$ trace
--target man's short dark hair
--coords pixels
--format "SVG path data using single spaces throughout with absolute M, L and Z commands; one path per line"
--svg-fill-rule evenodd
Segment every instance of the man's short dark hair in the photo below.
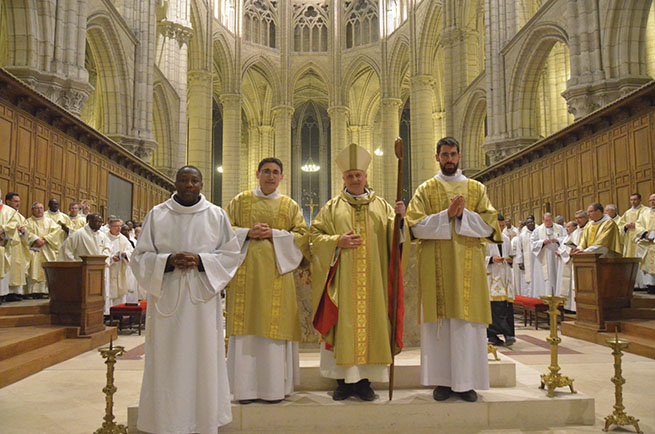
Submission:
M 10 192 L 5 195 L 5 202 L 7 202 L 11 200 L 13 200 L 14 197 L 19 196 L 20 198 L 20 195 L 18 193 L 14 192 Z
M 499 213 L 497 217 L 497 220 L 500 221 L 505 221 L 505 219 L 502 214 Z
M 635 196 L 637 196 L 640 201 L 642 198 L 641 194 L 637 192 L 634 193 L 633 192 L 630 196 L 630 197 Z
M 439 155 L 440 151 L 443 146 L 452 147 L 456 147 L 459 154 L 460 150 L 460 146 L 459 143 L 455 138 L 447 136 L 439 140 L 437 144 L 436 151 L 437 155 Z
M 181 173 L 182 172 L 186 170 L 193 170 L 197 172 L 200 179 L 202 180 L 202 173 L 196 166 L 190 165 L 186 165 L 182 167 L 176 172 L 176 176 L 175 178 L 177 181 L 177 179 Z
M 98 213 L 91 213 L 87 215 L 86 218 L 87 223 L 91 221 L 91 219 L 95 218 L 96 217 L 102 219 L 102 216 Z
M 594 210 L 602 212 L 604 212 L 604 208 L 602 204 L 598 202 L 596 202 L 589 205 L 592 206 Z
M 280 168 L 280 172 L 283 173 L 283 164 L 281 160 L 277 158 L 273 157 L 268 157 L 263 159 L 259 162 L 257 171 L 261 171 L 262 167 L 266 164 L 268 163 L 272 163 L 277 164 Z

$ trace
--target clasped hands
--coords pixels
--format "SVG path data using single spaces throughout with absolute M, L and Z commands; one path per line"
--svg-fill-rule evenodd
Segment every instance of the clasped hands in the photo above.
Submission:
M 127 253 L 125 252 L 121 252 L 121 253 L 114 255 L 112 259 L 113 259 L 114 262 L 118 262 L 122 259 L 127 259 Z
M 460 194 L 450 199 L 450 204 L 447 210 L 448 215 L 449 219 L 456 217 L 461 218 L 466 205 L 464 197 Z
M 200 262 L 199 255 L 193 253 L 187 252 L 180 252 L 169 255 L 167 262 L 167 266 L 171 266 L 176 268 L 182 270 L 197 268 Z
M 505 262 L 509 264 L 511 264 L 513 263 L 513 259 L 509 257 L 505 258 L 500 256 L 497 256 L 493 257 L 493 262 L 499 264 L 497 263 L 501 263 Z
M 272 228 L 268 224 L 264 223 L 257 223 L 248 231 L 248 238 L 253 239 L 260 239 L 258 240 L 268 239 L 272 238 Z

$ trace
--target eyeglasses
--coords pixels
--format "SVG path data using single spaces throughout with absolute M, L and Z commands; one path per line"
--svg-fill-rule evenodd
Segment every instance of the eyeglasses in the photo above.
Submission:
M 453 152 L 449 153 L 445 152 L 443 152 L 439 154 L 439 159 L 442 160 L 455 159 L 459 154 L 459 152 Z
M 264 169 L 259 173 L 261 173 L 268 176 L 270 175 L 275 176 L 280 176 L 281 174 L 282 173 L 278 170 L 276 169 L 274 170 L 268 169 Z

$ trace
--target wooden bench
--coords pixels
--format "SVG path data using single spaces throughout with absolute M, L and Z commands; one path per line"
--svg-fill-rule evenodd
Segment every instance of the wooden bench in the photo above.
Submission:
M 128 328 L 133 329 L 136 325 L 138 332 L 141 336 L 141 329 L 145 326 L 145 322 L 147 306 L 147 300 L 141 300 L 138 305 L 133 305 L 123 304 L 114 306 L 110 308 L 110 317 L 111 321 L 118 320 L 118 328 L 120 333 L 124 326 L 123 322 L 126 317 L 129 321 L 127 325 Z
M 548 308 L 544 301 L 539 298 L 526 297 L 522 296 L 515 296 L 514 303 L 514 313 L 523 314 L 524 322 L 524 326 L 527 326 L 528 322 L 532 325 L 534 319 L 535 330 L 538 330 L 539 319 L 545 320 L 547 324 L 549 324 L 549 320 L 547 312 Z M 558 315 L 558 322 L 562 319 L 564 314 L 562 305 L 559 309 L 561 315 Z

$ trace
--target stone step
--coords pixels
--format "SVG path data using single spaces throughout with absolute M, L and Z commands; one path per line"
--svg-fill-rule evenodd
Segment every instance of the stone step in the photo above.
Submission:
M 0 361 L 27 352 L 49 345 L 64 339 L 71 333 L 67 327 L 46 325 L 41 326 L 17 327 L 4 331 L 0 339 Z M 75 327 L 69 329 L 75 332 Z
M 41 325 L 50 324 L 50 314 L 20 314 L 18 315 L 12 315 L 0 316 L 0 328 L 20 327 Z
M 626 319 L 655 319 L 655 308 L 638 308 L 633 307 L 629 308 L 625 308 L 621 310 L 621 318 Z
M 295 389 L 306 391 L 331 391 L 335 389 L 336 385 L 335 380 L 323 377 L 320 373 L 320 369 L 318 361 L 308 361 L 302 360 L 300 366 L 300 372 L 301 384 Z M 422 387 L 420 379 L 420 358 L 412 358 L 410 359 L 397 361 L 395 365 L 394 386 L 394 390 L 401 389 L 417 389 Z M 500 361 L 489 360 L 489 378 L 491 387 L 514 387 L 516 384 L 516 369 L 515 364 L 512 360 L 501 354 L 499 354 Z M 377 391 L 384 391 L 388 390 L 388 383 L 372 383 L 372 387 Z
M 35 314 L 49 314 L 49 300 L 25 300 L 21 302 L 14 302 L 6 303 L 0 306 L 0 316 Z
M 343 401 L 333 401 L 329 393 L 317 391 L 305 391 L 295 393 L 284 401 L 277 404 L 255 403 L 247 405 L 232 404 L 232 422 L 221 428 L 220 432 L 250 433 L 405 433 L 465 432 L 494 429 L 528 429 L 532 431 L 555 427 L 593 425 L 595 418 L 595 404 L 594 399 L 581 393 L 573 394 L 558 388 L 555 398 L 548 398 L 545 391 L 535 385 L 480 391 L 477 403 L 467 403 L 454 396 L 442 402 L 433 401 L 431 389 L 411 389 L 399 390 L 394 394 L 394 401 L 387 401 L 385 393 L 378 393 L 379 397 L 374 402 L 362 402 L 353 398 Z M 128 412 L 128 429 L 130 433 L 139 433 L 136 428 L 139 407 L 129 407 Z
M 117 333 L 116 328 L 112 327 L 87 336 L 71 339 L 66 339 L 19 354 L 4 360 L 0 360 L 0 388 L 6 386 L 29 376 L 51 366 L 74 357 L 109 342 L 110 338 L 117 339 Z

